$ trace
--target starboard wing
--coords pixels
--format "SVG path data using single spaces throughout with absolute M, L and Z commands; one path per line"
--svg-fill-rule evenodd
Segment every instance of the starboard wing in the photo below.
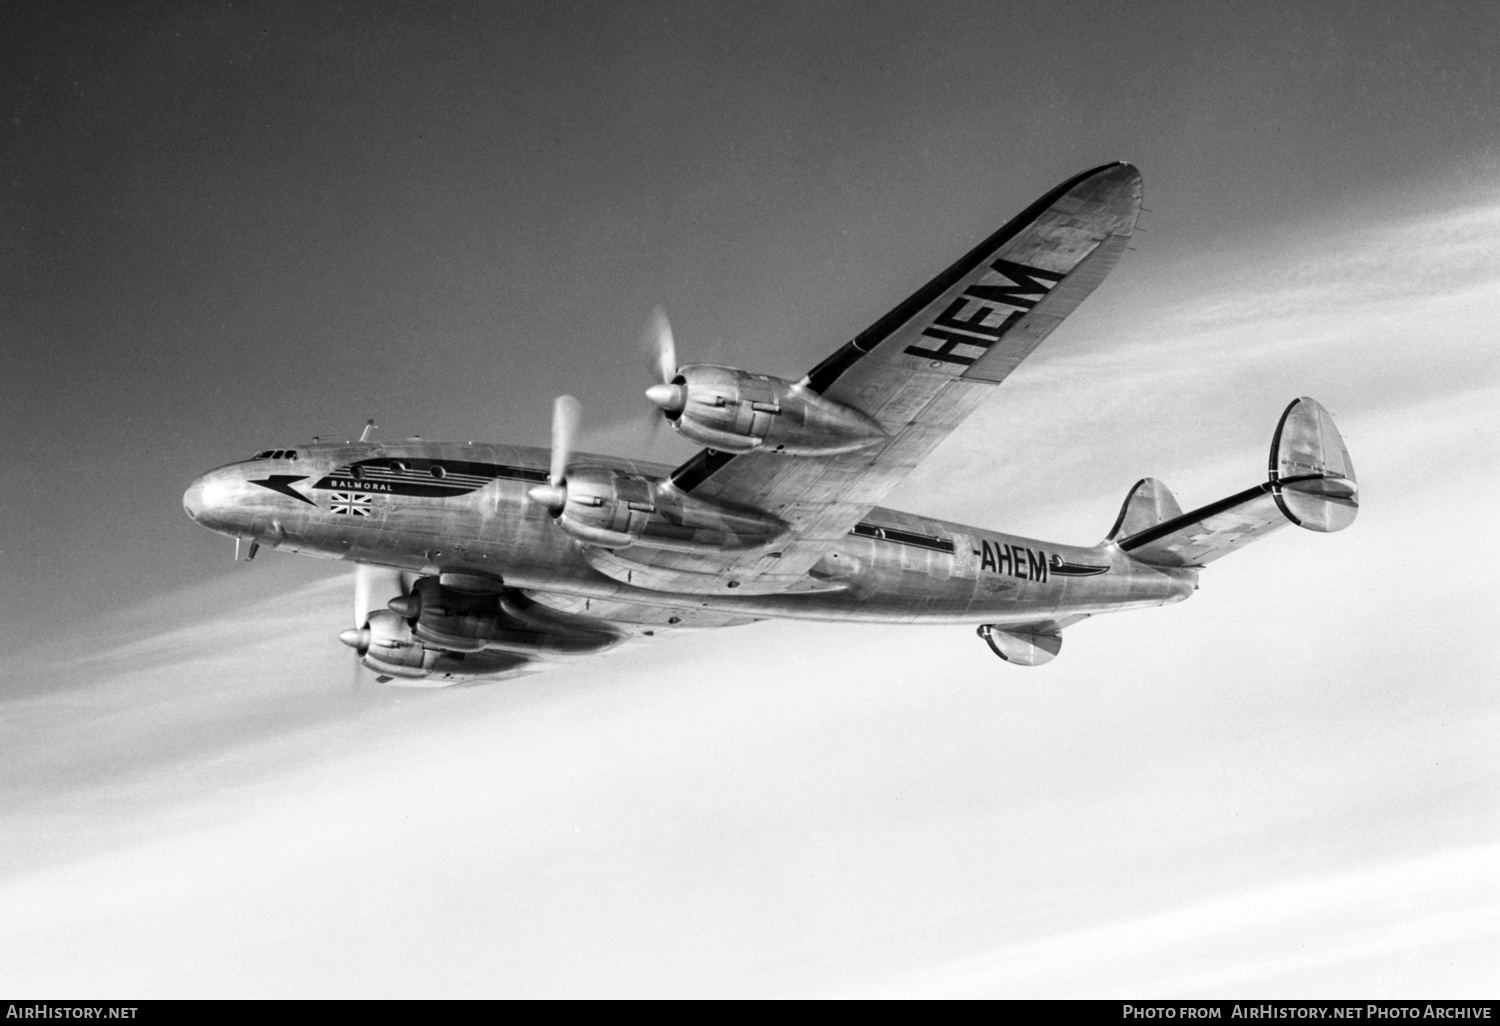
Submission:
M 652 636 L 671 630 L 740 626 L 759 621 L 760 617 L 703 608 L 699 606 L 685 607 L 653 605 L 612 598 L 595 598 L 529 589 L 524 594 L 536 605 L 568 616 L 597 622 L 601 628 L 614 630 L 623 637 Z
M 442 671 L 416 680 L 395 680 L 389 676 L 377 677 L 378 682 L 420 687 L 445 686 L 457 683 L 492 682 L 543 671 L 552 666 L 594 657 L 607 650 L 632 647 L 679 631 L 747 625 L 762 618 L 695 607 L 649 605 L 616 599 L 586 597 L 540 590 L 507 588 L 501 593 L 496 638 L 512 640 L 533 647 L 536 651 L 490 652 L 477 656 L 448 655 L 450 662 Z M 474 663 L 474 671 L 466 672 L 466 662 Z

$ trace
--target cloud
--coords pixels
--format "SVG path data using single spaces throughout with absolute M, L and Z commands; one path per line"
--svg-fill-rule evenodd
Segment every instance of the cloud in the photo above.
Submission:
M 891 996 L 914 997 L 1070 996 L 1082 998 L 1130 997 L 1195 998 L 1264 993 L 1269 986 L 1280 997 L 1326 998 L 1334 994 L 1327 981 L 1338 978 L 1344 995 L 1389 999 L 1438 992 L 1447 997 L 1486 998 L 1496 984 L 1500 945 L 1500 845 L 1487 845 L 1405 860 L 1325 878 L 1306 879 L 1224 897 L 1164 913 L 997 950 L 914 978 L 892 989 Z

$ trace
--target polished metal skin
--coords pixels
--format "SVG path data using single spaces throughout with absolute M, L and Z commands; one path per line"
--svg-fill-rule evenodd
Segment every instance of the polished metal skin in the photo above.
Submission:
M 886 433 L 874 419 L 853 408 L 824 397 L 796 382 L 710 365 L 682 366 L 671 382 L 646 389 L 646 398 L 659 408 L 679 434 L 718 451 L 740 453 L 762 448 L 790 455 L 833 455 L 868 448 L 887 439 Z
M 1140 206 L 1140 174 L 1129 164 L 1109 164 L 1065 182 L 796 383 L 704 365 L 675 366 L 675 347 L 663 320 L 658 335 L 659 380 L 647 396 L 683 431 L 717 431 L 730 440 L 675 469 L 571 450 L 581 412 L 568 396 L 555 405 L 552 449 L 416 441 L 323 443 L 273 450 L 204 474 L 184 494 L 184 509 L 202 526 L 253 545 L 359 563 L 353 626 L 340 637 L 382 681 L 429 686 L 500 677 L 672 629 L 729 626 L 765 618 L 973 624 L 997 656 L 1018 665 L 1039 665 L 1057 656 L 1063 628 L 1093 614 L 1177 602 L 1191 595 L 1204 564 L 1291 522 L 1318 532 L 1347 527 L 1357 511 L 1357 486 L 1347 452 L 1326 410 L 1306 397 L 1290 403 L 1274 433 L 1267 482 L 1185 515 L 1166 487 L 1148 478 L 1131 490 L 1107 538 L 1091 548 L 1037 541 L 881 508 L 878 499 L 959 423 L 1096 286 L 1124 248 Z

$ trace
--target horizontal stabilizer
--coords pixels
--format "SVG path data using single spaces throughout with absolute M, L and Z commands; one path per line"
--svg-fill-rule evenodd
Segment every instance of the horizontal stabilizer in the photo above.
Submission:
M 1271 447 L 1269 480 L 1261 485 L 1133 533 L 1123 527 L 1136 510 L 1133 505 L 1145 482 L 1136 486 L 1121 513 L 1119 546 L 1137 560 L 1159 566 L 1200 567 L 1290 523 L 1318 532 L 1338 531 L 1352 523 L 1358 510 L 1357 484 L 1348 452 L 1330 414 L 1314 400 L 1303 397 L 1289 404 L 1278 424 Z M 1141 507 L 1150 505 L 1143 497 Z

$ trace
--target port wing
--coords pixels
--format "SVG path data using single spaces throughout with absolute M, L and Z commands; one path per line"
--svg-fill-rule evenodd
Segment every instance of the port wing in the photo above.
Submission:
M 679 490 L 726 506 L 762 510 L 787 523 L 789 530 L 774 552 L 701 555 L 682 553 L 629 554 L 656 567 L 701 574 L 732 575 L 738 588 L 761 576 L 799 578 L 864 517 L 865 513 L 945 438 L 1093 291 L 1124 249 L 1139 215 L 1142 177 L 1134 166 L 1120 162 L 1097 167 L 1061 184 L 808 373 L 804 386 L 875 420 L 887 437 L 880 445 L 828 456 L 797 456 L 757 451 L 738 454 L 705 449 L 674 472 L 671 479 Z

